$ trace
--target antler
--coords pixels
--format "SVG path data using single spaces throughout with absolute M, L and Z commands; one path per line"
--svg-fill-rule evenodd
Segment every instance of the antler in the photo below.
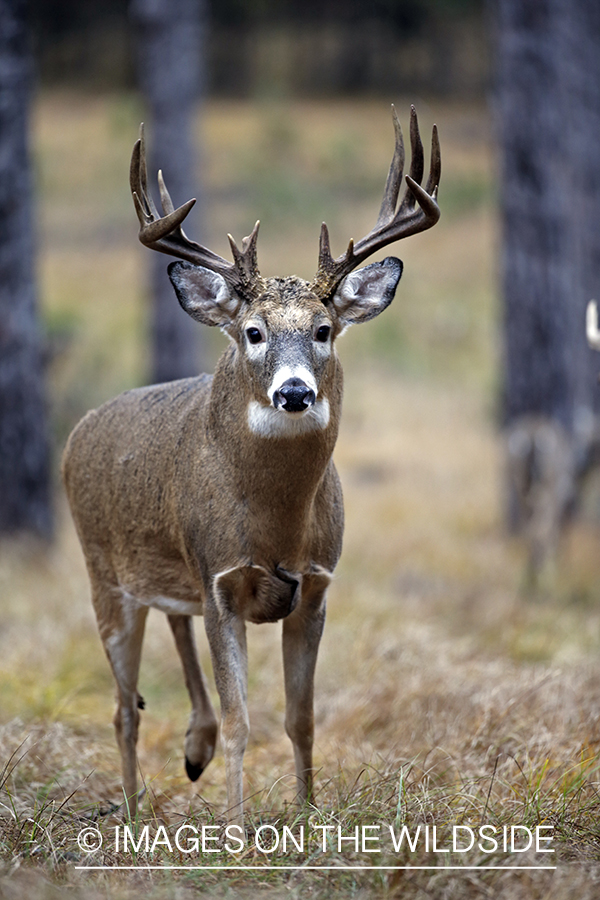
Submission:
M 424 157 L 415 107 L 411 106 L 410 132 L 411 146 L 411 163 L 410 174 L 406 176 L 407 188 L 399 207 L 396 209 L 403 172 L 405 155 L 401 127 L 393 104 L 392 110 L 395 133 L 395 148 L 387 179 L 379 215 L 375 227 L 356 244 L 351 240 L 345 253 L 334 260 L 331 254 L 327 224 L 322 225 L 320 239 L 318 268 L 311 288 L 326 302 L 337 285 L 345 276 L 376 251 L 388 244 L 430 228 L 439 220 L 440 211 L 436 201 L 441 172 L 441 159 L 437 128 L 433 126 L 430 170 L 425 190 L 421 186 L 424 169 Z
M 588 343 L 591 348 L 600 351 L 600 331 L 598 319 L 598 309 L 596 301 L 592 300 L 588 304 L 586 312 L 586 331 Z
M 230 262 L 187 237 L 181 225 L 197 200 L 191 199 L 175 210 L 160 169 L 157 176 L 164 215 L 160 217 L 147 186 L 147 172 L 145 154 L 144 127 L 140 126 L 140 137 L 134 145 L 130 168 L 130 184 L 134 203 L 140 224 L 139 239 L 145 246 L 207 268 L 221 275 L 240 296 L 251 299 L 264 289 L 264 284 L 259 272 L 257 262 L 257 240 L 259 225 L 257 221 L 251 234 L 243 239 L 241 251 L 232 236 L 228 234 L 234 261 Z

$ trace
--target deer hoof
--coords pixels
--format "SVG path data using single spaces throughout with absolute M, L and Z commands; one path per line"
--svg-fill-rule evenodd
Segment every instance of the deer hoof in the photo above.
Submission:
M 185 767 L 188 778 L 193 782 L 197 781 L 201 775 L 204 770 L 204 766 L 196 764 L 191 763 L 187 756 L 185 758 Z

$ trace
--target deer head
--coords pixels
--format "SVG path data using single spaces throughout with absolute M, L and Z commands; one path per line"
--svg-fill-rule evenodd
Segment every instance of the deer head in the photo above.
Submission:
M 391 302 L 403 270 L 401 261 L 392 257 L 353 271 L 372 254 L 391 243 L 434 226 L 440 214 L 436 200 L 441 168 L 437 128 L 433 128 L 430 170 L 426 188 L 421 187 L 424 169 L 424 158 L 415 109 L 411 108 L 410 136 L 412 156 L 405 194 L 398 203 L 404 165 L 404 148 L 400 122 L 392 106 L 395 135 L 395 148 L 377 221 L 373 229 L 358 242 L 350 241 L 346 251 L 336 259 L 332 256 L 327 225 L 322 223 L 317 271 L 311 283 L 294 276 L 264 279 L 260 274 L 257 261 L 258 222 L 240 246 L 228 235 L 234 261 L 230 262 L 186 237 L 181 225 L 196 200 L 190 200 L 175 210 L 161 173 L 157 174 L 163 213 L 160 217 L 147 188 L 143 127 L 133 152 L 131 164 L 131 188 L 140 224 L 139 240 L 148 247 L 183 260 L 169 265 L 169 274 L 180 303 L 187 313 L 202 324 L 220 327 L 236 344 L 247 384 L 253 386 L 248 405 L 248 423 L 253 431 L 267 435 L 298 432 L 328 426 L 330 408 L 323 387 L 332 374 L 333 345 L 336 338 L 349 325 L 362 323 L 380 314 Z

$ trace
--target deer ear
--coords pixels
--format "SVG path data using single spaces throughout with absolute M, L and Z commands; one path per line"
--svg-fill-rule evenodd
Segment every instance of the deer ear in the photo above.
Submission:
M 350 274 L 342 281 L 333 298 L 332 303 L 343 324 L 347 325 L 365 322 L 380 314 L 392 301 L 403 270 L 403 263 L 398 258 L 388 257 L 384 261 L 373 263 Z
M 208 269 L 185 262 L 173 262 L 168 267 L 168 273 L 181 307 L 194 319 L 204 325 L 226 327 L 234 319 L 241 302 L 231 291 L 222 276 Z

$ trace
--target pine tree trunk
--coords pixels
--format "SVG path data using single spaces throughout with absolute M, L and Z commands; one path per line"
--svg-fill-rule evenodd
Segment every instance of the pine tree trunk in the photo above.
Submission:
M 0 0 L 0 533 L 9 534 L 27 530 L 49 538 L 52 528 L 49 451 L 45 402 L 41 336 L 37 318 L 31 184 L 28 144 L 28 120 L 32 67 L 26 23 L 26 5 L 24 0 Z
M 138 75 L 149 113 L 147 140 L 149 148 L 149 187 L 156 192 L 156 173 L 160 167 L 176 207 L 193 196 L 199 201 L 186 220 L 185 229 L 195 240 L 202 242 L 201 230 L 202 198 L 199 194 L 196 176 L 193 125 L 201 87 L 203 67 L 203 36 L 205 21 L 205 0 L 131 0 L 130 11 L 135 33 Z M 152 381 L 162 382 L 197 374 L 201 364 L 201 331 L 179 306 L 167 275 L 168 257 L 155 252 L 150 259 L 152 299 Z
M 554 0 L 556 9 L 556 52 L 560 67 L 566 148 L 563 164 L 568 167 L 570 175 L 570 193 L 567 212 L 570 241 L 569 257 L 571 290 L 569 298 L 570 353 L 569 364 L 573 382 L 574 421 L 576 433 L 584 437 L 591 412 L 600 413 L 600 390 L 597 383 L 598 357 L 587 345 L 584 332 L 585 312 L 589 299 L 600 298 L 600 3 L 596 0 Z
M 565 317 L 570 293 L 568 214 L 570 188 L 566 154 L 567 145 L 559 65 L 556 50 L 556 24 L 552 0 L 498 0 L 494 3 L 497 61 L 495 106 L 501 163 L 500 199 L 502 231 L 502 255 L 501 264 L 504 340 L 504 413 L 506 425 L 524 414 L 541 414 L 557 420 L 568 430 L 572 424 L 572 387 Z
M 572 434 L 578 433 L 580 422 L 600 407 L 595 375 L 597 363 L 586 343 L 584 326 L 586 302 L 600 293 L 600 154 L 597 147 L 600 130 L 600 4 L 593 0 L 496 0 L 492 3 L 497 53 L 496 112 L 501 161 L 502 271 L 505 348 L 505 418 L 508 423 L 525 413 L 543 414 L 560 422 Z
M 590 298 L 598 296 L 600 283 L 600 155 L 597 148 L 600 131 L 600 4 L 594 0 L 491 0 L 497 61 L 496 110 L 501 159 L 502 283 L 504 318 L 504 415 L 507 428 L 507 504 L 509 525 L 530 534 L 532 571 L 538 569 L 554 554 L 560 529 L 578 499 L 584 473 L 600 457 L 600 394 L 596 378 L 597 362 L 585 338 L 585 309 Z M 536 547 L 531 526 L 546 516 L 546 534 L 554 535 Z

